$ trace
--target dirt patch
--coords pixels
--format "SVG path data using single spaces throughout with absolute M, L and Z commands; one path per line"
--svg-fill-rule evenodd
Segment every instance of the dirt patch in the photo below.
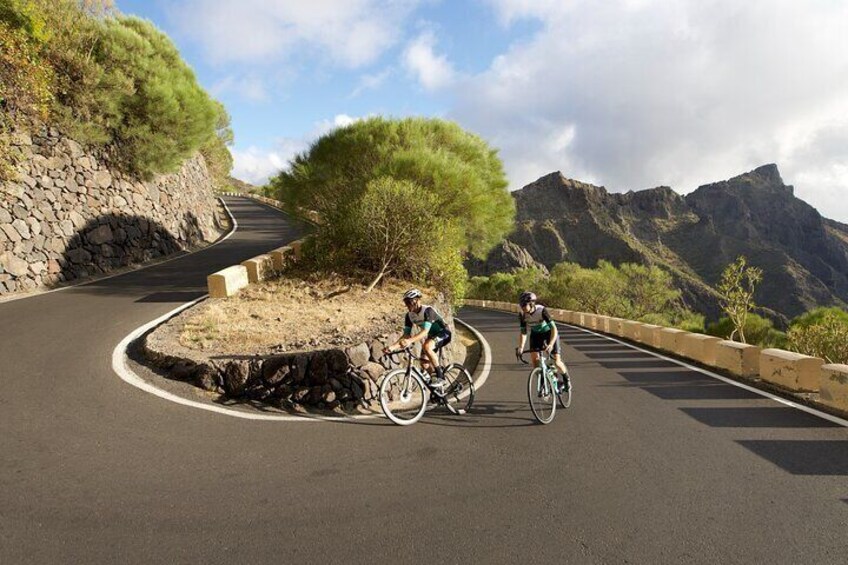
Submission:
M 265 355 L 325 347 L 344 347 L 370 340 L 375 336 L 386 336 L 402 331 L 405 309 L 400 297 L 411 285 L 392 281 L 366 294 L 364 284 L 337 279 L 330 281 L 291 277 L 248 286 L 233 298 L 207 300 L 182 318 L 178 339 L 180 345 L 192 351 L 220 356 L 241 355 Z M 425 293 L 425 300 L 434 297 Z

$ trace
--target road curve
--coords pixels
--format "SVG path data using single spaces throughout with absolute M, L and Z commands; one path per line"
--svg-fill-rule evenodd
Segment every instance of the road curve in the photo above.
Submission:
M 492 372 L 470 415 L 459 418 L 437 413 L 406 429 L 378 420 L 308 425 L 241 420 L 169 403 L 123 383 L 111 370 L 111 349 L 133 329 L 202 294 L 206 274 L 295 238 L 300 230 L 271 209 L 243 200 L 229 201 L 241 228 L 232 238 L 208 250 L 155 267 L 61 292 L 0 305 L 0 563 L 325 563 L 329 562 L 564 563 L 844 563 L 848 544 L 848 430 L 615 342 L 570 327 L 563 330 L 576 389 L 574 405 L 548 426 L 533 425 L 526 401 L 526 369 L 511 358 L 517 330 L 513 315 L 465 308 L 460 315 L 484 334 L 494 351 Z

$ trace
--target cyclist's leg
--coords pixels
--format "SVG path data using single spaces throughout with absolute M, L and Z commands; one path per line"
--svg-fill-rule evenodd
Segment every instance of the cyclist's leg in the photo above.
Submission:
M 433 339 L 428 337 L 422 344 L 420 359 L 423 368 L 429 372 L 435 369 L 438 365 L 438 360 L 435 351 Z

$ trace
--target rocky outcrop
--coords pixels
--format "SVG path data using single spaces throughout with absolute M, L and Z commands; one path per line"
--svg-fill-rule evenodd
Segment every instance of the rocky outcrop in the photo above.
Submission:
M 148 182 L 138 181 L 106 167 L 102 156 L 86 151 L 77 143 L 53 129 L 43 129 L 35 133 L 15 132 L 10 139 L 16 156 L 18 177 L 15 181 L 0 182 L 0 295 L 50 286 L 148 260 L 214 241 L 223 230 L 205 163 L 199 155 L 185 162 L 178 173 L 159 176 Z
M 706 185 L 683 197 L 666 186 L 624 194 L 610 193 L 600 187 L 565 178 L 557 172 L 545 176 L 514 193 L 517 207 L 516 229 L 505 245 L 495 249 L 486 261 L 468 263 L 471 274 L 487 274 L 500 270 L 510 270 L 538 262 L 549 268 L 565 260 L 593 268 L 601 258 L 617 264 L 627 262 L 657 264 L 672 272 L 689 305 L 715 319 L 720 313 L 714 288 L 724 267 L 742 254 L 766 273 L 754 299 L 780 322 L 819 305 L 844 305 L 848 300 L 848 226 L 824 218 L 812 207 L 794 196 L 793 187 L 784 184 L 776 165 L 767 165 L 725 181 Z M 506 248 L 511 256 L 522 260 L 504 261 Z

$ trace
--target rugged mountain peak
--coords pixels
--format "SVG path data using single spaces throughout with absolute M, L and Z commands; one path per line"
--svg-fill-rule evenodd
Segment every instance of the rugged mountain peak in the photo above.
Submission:
M 518 220 L 538 220 L 562 217 L 570 212 L 591 209 L 603 204 L 611 198 L 605 188 L 567 178 L 557 171 L 540 178 L 521 189 L 513 192 L 518 208 Z

